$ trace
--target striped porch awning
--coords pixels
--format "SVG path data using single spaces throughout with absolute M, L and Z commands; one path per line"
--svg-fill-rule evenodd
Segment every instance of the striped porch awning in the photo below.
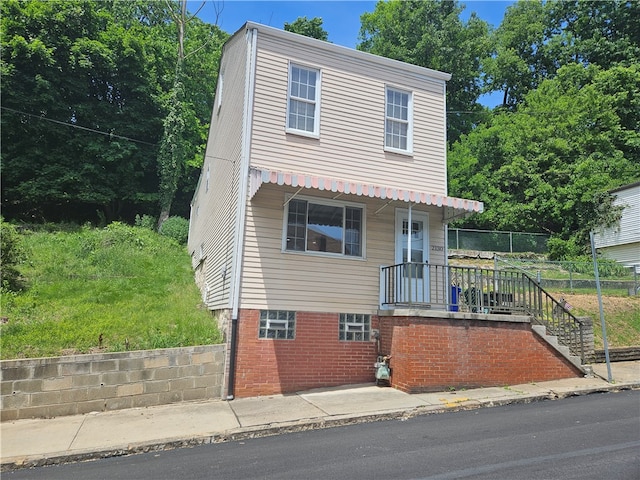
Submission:
M 250 171 L 249 195 L 251 200 L 263 184 L 274 184 L 299 188 L 315 189 L 321 191 L 326 191 L 343 194 L 374 198 L 391 201 L 397 201 L 415 204 L 422 204 L 445 208 L 444 221 L 449 221 L 473 213 L 480 213 L 485 209 L 482 202 L 454 197 L 422 191 L 390 187 L 327 177 L 265 169 L 252 167 Z

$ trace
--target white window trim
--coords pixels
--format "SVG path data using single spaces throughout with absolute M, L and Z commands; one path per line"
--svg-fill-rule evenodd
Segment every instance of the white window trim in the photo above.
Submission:
M 366 260 L 366 205 L 360 203 L 327 199 L 316 197 L 300 195 L 287 194 L 285 197 L 285 204 L 283 214 L 282 243 L 281 248 L 282 253 L 298 255 L 305 255 L 336 258 L 360 261 Z M 362 209 L 361 256 L 355 256 L 326 252 L 287 250 L 288 212 L 290 200 L 302 200 L 317 204 L 332 206 L 349 207 Z
M 384 137 L 383 139 L 384 151 L 406 155 L 413 155 L 413 92 L 408 90 L 390 85 L 385 85 L 384 98 L 385 111 L 384 114 Z M 400 121 L 400 120 L 387 116 L 387 95 L 389 90 L 405 94 L 408 94 L 408 118 L 407 122 L 408 126 L 407 131 L 407 149 L 405 150 L 387 146 L 386 141 L 387 129 L 386 125 L 387 119 L 395 121 Z
M 289 62 L 286 103 L 285 131 L 288 133 L 318 139 L 320 136 L 320 123 L 321 101 L 322 69 L 295 62 Z M 294 66 L 307 70 L 314 70 L 317 74 L 316 78 L 315 99 L 315 107 L 314 128 L 313 132 L 291 128 L 289 126 L 289 112 L 290 108 L 292 68 Z

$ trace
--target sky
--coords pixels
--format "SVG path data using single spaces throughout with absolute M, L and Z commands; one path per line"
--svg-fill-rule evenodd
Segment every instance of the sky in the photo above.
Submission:
M 328 32 L 328 38 L 332 43 L 351 48 L 356 48 L 360 26 L 360 17 L 363 13 L 374 11 L 377 1 L 345 0 L 312 1 L 308 0 L 284 1 L 260 0 L 256 1 L 234 0 L 207 0 L 198 15 L 203 21 L 216 24 L 224 31 L 231 34 L 237 31 L 247 20 L 282 29 L 285 22 L 292 23 L 299 17 L 305 16 L 309 19 L 320 16 L 323 20 L 323 29 Z M 495 0 L 468 0 L 460 2 L 466 6 L 460 18 L 466 21 L 474 10 L 478 16 L 494 27 L 498 27 L 502 20 L 505 9 L 515 1 Z M 485 106 L 492 107 L 500 103 L 503 94 L 499 93 L 494 96 L 486 96 L 480 99 Z M 195 12 L 201 5 L 202 1 L 188 1 L 189 12 Z

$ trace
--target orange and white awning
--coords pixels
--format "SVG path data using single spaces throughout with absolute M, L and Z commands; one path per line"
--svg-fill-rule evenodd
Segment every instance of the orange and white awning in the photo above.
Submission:
M 357 182 L 334 178 L 304 174 L 278 171 L 252 167 L 250 171 L 250 178 L 249 193 L 251 200 L 263 184 L 274 184 L 302 188 L 315 189 L 323 191 L 381 199 L 382 200 L 397 201 L 441 207 L 445 207 L 448 212 L 445 216 L 445 221 L 449 221 L 461 215 L 466 215 L 472 213 L 480 213 L 485 209 L 482 202 L 426 192 Z

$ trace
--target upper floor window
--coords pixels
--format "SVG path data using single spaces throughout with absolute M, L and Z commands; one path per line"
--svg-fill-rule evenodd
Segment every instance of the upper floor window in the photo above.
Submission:
M 412 93 L 388 87 L 387 86 L 386 92 L 385 127 L 385 149 L 402 153 L 412 153 Z
M 319 136 L 320 70 L 300 66 L 295 64 L 290 64 L 287 113 L 287 131 L 312 136 Z
M 364 213 L 362 207 L 348 205 L 333 201 L 313 200 L 302 200 L 296 198 L 288 202 L 285 249 L 289 251 L 318 252 L 356 257 L 363 257 L 363 227 Z

